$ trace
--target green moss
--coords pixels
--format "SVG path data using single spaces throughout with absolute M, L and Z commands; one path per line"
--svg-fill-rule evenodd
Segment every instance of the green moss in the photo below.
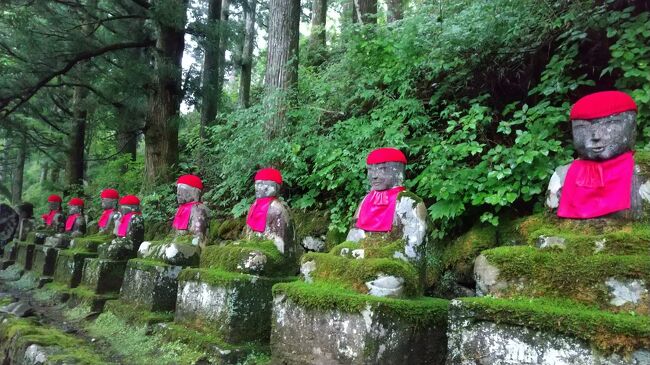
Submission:
M 146 271 L 157 271 L 157 268 L 163 267 L 167 267 L 172 266 L 163 262 L 147 259 L 136 258 L 129 260 L 127 266 L 131 268 L 135 268 L 139 270 Z
M 308 308 L 320 310 L 336 310 L 349 313 L 358 313 L 370 307 L 388 315 L 392 315 L 401 319 L 420 324 L 446 324 L 449 301 L 436 298 L 420 297 L 412 299 L 397 299 L 376 297 L 357 293 L 342 286 L 330 283 L 317 283 L 309 284 L 302 282 L 276 284 L 273 288 L 273 295 L 284 294 L 297 304 Z
M 293 276 L 281 277 L 275 277 L 271 278 L 262 276 L 257 276 L 218 269 L 213 268 L 209 269 L 202 268 L 198 269 L 194 268 L 186 268 L 179 274 L 179 281 L 197 281 L 216 286 L 228 286 L 238 282 L 248 282 L 252 280 L 266 281 L 274 283 L 277 282 L 294 281 L 299 278 Z
M 11 297 L 4 297 L 0 299 L 0 307 L 3 307 L 14 302 L 14 299 Z
M 208 229 L 206 233 L 206 238 L 205 240 L 207 245 L 213 245 L 221 241 L 218 233 L 218 229 L 221 224 L 222 224 L 222 220 L 217 219 L 213 219 L 209 221 Z
M 472 317 L 478 320 L 485 320 L 523 326 L 535 329 L 564 333 L 590 342 L 603 351 L 631 351 L 637 349 L 650 347 L 650 317 L 621 313 L 617 314 L 599 310 L 593 307 L 583 305 L 566 300 L 557 300 L 544 298 L 536 299 L 498 299 L 486 297 L 480 298 L 465 298 L 461 299 L 464 305 L 472 311 Z
M 230 344 L 225 341 L 215 333 L 210 331 L 204 331 L 191 328 L 174 323 L 170 323 L 165 326 L 161 333 L 167 340 L 176 341 L 207 352 L 214 351 L 215 347 L 221 350 L 232 351 L 258 352 L 267 354 L 271 351 L 268 347 L 253 343 L 247 343 L 235 345 Z
M 73 249 L 80 252 L 96 252 L 99 245 L 104 243 L 109 242 L 115 237 L 111 234 L 101 233 L 96 234 L 83 237 L 75 238 L 73 241 L 74 245 Z
M 643 255 L 616 256 L 603 254 L 580 257 L 570 253 L 562 252 L 541 251 L 531 247 L 524 246 L 500 247 L 482 252 L 488 258 L 489 262 L 500 269 L 500 279 L 517 281 L 523 280 L 528 284 L 511 286 L 505 294 L 511 295 L 515 293 L 534 297 L 545 296 L 571 298 L 577 301 L 588 303 L 597 303 L 603 308 L 608 307 L 609 293 L 605 283 L 606 279 L 612 277 L 622 279 L 640 279 L 650 284 L 650 257 Z M 650 307 L 639 305 L 636 310 L 646 313 L 650 312 Z
M 330 249 L 329 253 L 333 255 L 340 255 L 343 249 L 347 249 L 351 251 L 360 248 L 360 244 L 358 242 L 346 241 L 335 246 L 331 249 Z
M 245 223 L 245 219 L 242 218 L 234 219 L 227 219 L 218 227 L 217 232 L 218 237 L 222 240 L 229 240 L 227 241 L 237 240 L 241 236 Z
M 168 222 L 164 221 L 160 221 L 156 222 L 148 222 L 145 225 L 144 241 L 156 241 L 161 240 L 172 233 L 171 226 Z
M 149 324 L 173 321 L 174 316 L 174 312 L 154 312 L 148 311 L 135 305 L 118 300 L 111 300 L 107 302 L 105 307 L 106 311 L 111 313 L 128 323 L 138 325 Z
M 300 241 L 308 236 L 319 237 L 324 236 L 328 233 L 329 221 L 329 213 L 326 211 L 308 211 L 298 210 L 292 212 L 292 216 L 295 226 L 296 237 Z
M 222 246 L 209 246 L 204 249 L 201 255 L 199 267 L 204 268 L 218 268 L 223 270 L 236 272 L 243 264 L 252 252 L 261 252 L 266 256 L 267 260 L 264 270 L 259 274 L 267 276 L 277 276 L 290 275 L 296 272 L 297 268 L 297 263 L 293 259 L 284 257 L 277 249 L 274 243 L 270 240 L 253 239 L 236 241 Z
M 26 238 L 24 242 L 32 243 L 35 242 L 36 236 L 36 232 L 34 231 L 30 232 L 26 235 Z
M 9 318 L 0 324 L 0 334 L 1 342 L 6 342 L 13 341 L 13 346 L 20 347 L 26 347 L 31 344 L 37 344 L 46 347 L 57 347 L 58 351 L 47 358 L 53 363 L 58 363 L 56 362 L 95 365 L 106 364 L 99 355 L 95 353 L 81 340 L 52 327 L 42 326 L 31 319 Z
M 404 294 L 407 296 L 415 296 L 421 293 L 421 287 L 418 273 L 412 265 L 404 261 L 397 259 L 384 258 L 368 259 L 351 259 L 330 254 L 316 253 L 309 253 L 302 256 L 302 262 L 316 261 L 316 269 L 310 275 L 316 282 L 329 282 L 336 283 L 353 290 L 363 293 L 367 293 L 366 282 L 376 279 L 378 274 L 393 275 L 404 279 Z

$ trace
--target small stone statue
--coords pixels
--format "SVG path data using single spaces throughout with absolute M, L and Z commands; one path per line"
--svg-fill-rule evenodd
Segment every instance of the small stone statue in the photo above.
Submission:
M 27 238 L 27 234 L 31 232 L 34 228 L 33 205 L 30 203 L 23 203 L 15 207 L 19 215 L 19 224 L 17 233 L 19 233 L 17 237 L 19 241 L 25 241 Z
M 114 189 L 104 189 L 100 195 L 101 200 L 101 204 L 103 211 L 98 221 L 99 233 L 110 233 L 114 230 L 115 226 L 115 221 L 118 217 L 117 207 L 118 203 L 119 195 L 118 191 Z
M 395 253 L 395 257 L 406 259 L 410 261 L 421 261 L 424 256 L 424 244 L 427 227 L 426 219 L 427 213 L 424 203 L 412 194 L 406 194 L 406 189 L 403 185 L 406 162 L 406 158 L 402 152 L 393 148 L 382 148 L 372 151 L 368 156 L 367 161 L 368 177 L 371 189 L 359 206 L 354 217 L 356 221 L 353 228 L 348 232 L 347 241 L 357 242 L 368 236 L 370 232 L 388 233 L 395 238 L 402 238 L 406 242 L 403 251 Z M 355 255 L 363 256 L 363 251 L 357 251 Z
M 68 206 L 69 210 L 65 225 L 65 233 L 70 235 L 71 238 L 78 237 L 85 234 L 86 230 L 86 223 L 84 215 L 84 201 L 79 198 L 73 198 L 69 201 Z
M 573 105 L 570 115 L 574 145 L 579 158 L 568 165 L 558 167 L 552 176 L 548 186 L 546 204 L 551 209 L 557 208 L 557 215 L 562 218 L 583 219 L 602 217 L 628 218 L 637 219 L 643 215 L 642 205 L 650 201 L 650 184 L 640 176 L 641 168 L 635 164 L 633 150 L 636 140 L 636 115 L 637 107 L 631 96 L 619 91 L 606 91 L 588 95 L 580 99 Z
M 109 242 L 101 245 L 99 249 L 100 254 L 100 258 L 116 260 L 124 260 L 134 257 L 138 248 L 143 241 L 144 235 L 144 222 L 140 208 L 140 199 L 133 195 L 126 195 L 119 200 L 120 207 L 115 224 L 114 234 L 118 237 Z
M 246 222 L 245 235 L 248 237 L 255 236 L 268 238 L 274 242 L 278 250 L 285 256 L 294 256 L 296 249 L 294 245 L 293 229 L 288 206 L 277 197 L 283 181 L 280 171 L 272 168 L 266 168 L 258 171 L 255 176 L 255 194 L 256 200 L 250 207 Z
M 205 243 L 204 241 L 208 223 L 208 214 L 207 209 L 204 204 L 200 201 L 203 185 L 202 181 L 198 176 L 192 175 L 182 175 L 177 181 L 177 199 L 179 206 L 173 221 L 172 227 L 176 230 L 176 236 L 193 235 L 192 244 L 203 247 Z
M 45 225 L 44 229 L 52 231 L 56 233 L 60 233 L 65 231 L 65 224 L 66 220 L 61 207 L 62 202 L 62 198 L 58 195 L 53 194 L 48 197 L 48 205 L 50 210 L 49 213 L 42 215 L 43 221 Z

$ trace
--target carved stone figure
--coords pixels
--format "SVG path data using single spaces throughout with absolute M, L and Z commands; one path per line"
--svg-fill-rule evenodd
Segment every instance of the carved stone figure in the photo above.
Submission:
M 125 260 L 134 257 L 144 237 L 144 222 L 140 208 L 140 199 L 133 195 L 128 195 L 121 198 L 118 204 L 120 204 L 118 217 L 115 223 L 114 233 L 117 237 L 110 242 L 103 244 L 99 247 L 99 254 L 100 258 L 116 260 Z
M 27 238 L 27 234 L 31 232 L 34 228 L 33 205 L 30 203 L 22 203 L 16 207 L 19 217 L 19 224 L 17 232 L 17 237 L 19 241 L 25 241 Z
M 609 217 L 639 219 L 643 214 L 643 205 L 650 201 L 650 184 L 641 175 L 642 170 L 635 162 L 633 149 L 636 141 L 636 104 L 630 96 L 620 91 L 606 91 L 587 95 L 573 105 L 570 115 L 574 145 L 579 158 L 568 165 L 558 167 L 552 176 L 548 186 L 546 204 L 550 209 L 557 209 L 557 215 L 562 218 L 583 219 Z
M 118 191 L 114 189 L 104 189 L 100 195 L 101 200 L 101 204 L 103 211 L 98 221 L 99 233 L 111 233 L 115 228 L 115 221 L 119 215 L 117 210 L 119 195 Z
M 42 215 L 44 226 L 45 229 L 54 233 L 60 233 L 65 231 L 65 224 L 66 220 L 61 207 L 62 203 L 62 199 L 60 196 L 53 194 L 48 197 L 48 201 L 49 213 Z
M 65 227 L 65 233 L 73 238 L 85 234 L 86 230 L 86 222 L 84 214 L 84 201 L 79 198 L 72 198 L 68 204 L 68 216 L 66 220 Z
M 255 176 L 255 195 L 256 199 L 249 209 L 245 230 L 245 234 L 247 238 L 254 237 L 263 237 L 272 240 L 280 253 L 287 257 L 294 257 L 296 254 L 296 247 L 294 243 L 294 233 L 290 213 L 287 206 L 278 196 L 283 180 L 280 171 L 272 168 L 266 168 L 258 171 Z M 250 262 L 266 262 L 266 259 L 261 257 L 251 257 Z

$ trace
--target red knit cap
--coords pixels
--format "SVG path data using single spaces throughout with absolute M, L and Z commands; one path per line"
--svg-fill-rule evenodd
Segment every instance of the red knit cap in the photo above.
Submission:
M 119 204 L 122 205 L 140 205 L 140 200 L 137 196 L 133 195 L 128 195 L 123 197 L 119 200 Z
M 604 91 L 587 95 L 578 100 L 573 106 L 570 112 L 570 120 L 587 120 L 600 118 L 628 111 L 637 111 L 637 106 L 633 99 L 626 93 L 619 91 Z
M 84 206 L 84 202 L 82 199 L 75 197 L 76 198 L 71 198 L 68 204 L 70 206 Z
M 393 148 L 380 148 L 374 150 L 368 155 L 367 160 L 368 165 L 390 162 L 399 162 L 405 164 L 408 162 L 405 156 L 400 150 Z
M 177 184 L 183 184 L 191 186 L 195 188 L 202 189 L 203 189 L 203 184 L 201 179 L 197 176 L 189 174 L 181 176 L 177 179 Z
M 260 169 L 256 174 L 254 178 L 255 181 L 259 181 L 264 180 L 269 181 L 273 181 L 281 185 L 283 182 L 282 176 L 280 171 L 276 169 L 272 168 L 263 168 L 265 169 Z
M 103 199 L 119 199 L 119 194 L 117 190 L 113 189 L 105 189 L 101 191 L 100 197 Z
M 49 202 L 55 202 L 60 203 L 62 202 L 62 198 L 59 195 L 53 194 L 49 196 L 47 200 Z

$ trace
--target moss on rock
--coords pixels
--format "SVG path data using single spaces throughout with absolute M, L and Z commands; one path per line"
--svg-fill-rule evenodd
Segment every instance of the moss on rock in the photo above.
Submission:
M 286 257 L 280 253 L 273 242 L 269 240 L 257 239 L 235 241 L 222 246 L 209 246 L 204 249 L 201 255 L 199 267 L 204 268 L 218 268 L 223 270 L 236 272 L 241 271 L 244 267 L 244 263 L 252 253 L 259 252 L 265 255 L 267 260 L 263 270 L 257 274 L 268 276 L 278 276 L 291 275 L 296 272 L 297 266 L 294 259 Z
M 102 244 L 110 241 L 115 237 L 111 234 L 101 233 L 96 233 L 98 234 L 75 238 L 71 242 L 71 249 L 81 252 L 96 252 L 98 247 Z

